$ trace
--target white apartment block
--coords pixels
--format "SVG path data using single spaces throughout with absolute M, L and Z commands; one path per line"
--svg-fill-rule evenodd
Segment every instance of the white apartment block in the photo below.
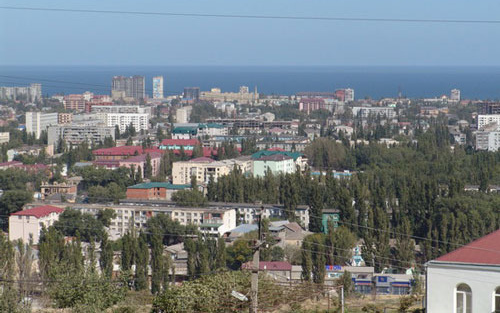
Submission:
M 498 150 L 500 147 L 500 131 L 479 131 L 477 132 L 476 133 L 476 149 L 479 150 L 485 150 L 494 152 Z
M 234 208 L 238 211 L 240 218 L 240 222 L 247 224 L 253 224 L 257 222 L 257 211 L 260 210 L 260 206 L 256 205 L 240 204 L 235 204 L 238 206 Z M 285 219 L 285 214 L 284 210 L 282 206 L 274 205 L 264 205 L 264 209 L 262 212 L 262 217 L 267 219 L 274 218 Z M 302 205 L 298 205 L 295 211 L 295 214 L 299 221 L 301 225 L 303 225 L 305 229 L 308 229 L 310 220 L 309 214 L 309 210 L 308 206 Z
M 132 124 L 137 132 L 139 132 L 142 130 L 149 130 L 149 119 L 150 115 L 146 113 L 98 113 L 97 115 L 100 120 L 104 122 L 106 126 L 111 127 L 118 126 L 121 133 L 125 132 L 127 127 Z
M 225 233 L 236 227 L 236 210 L 229 208 L 194 208 L 150 206 L 138 205 L 137 206 L 124 204 L 120 205 L 88 204 L 64 204 L 67 206 L 79 210 L 83 213 L 88 213 L 95 215 L 102 210 L 107 209 L 115 210 L 116 217 L 112 219 L 109 227 L 108 232 L 112 240 L 118 239 L 133 229 L 138 230 L 146 228 L 147 220 L 153 216 L 164 214 L 169 216 L 172 220 L 177 221 L 182 225 L 188 225 L 190 224 L 197 225 L 200 231 L 206 234 L 214 236 L 221 236 Z
M 48 126 L 54 125 L 58 125 L 58 113 L 53 113 L 31 112 L 26 112 L 26 130 L 28 134 L 34 134 L 36 139 L 39 139 L 42 131 L 46 131 Z
M 498 126 L 496 127 L 500 126 L 500 114 L 490 114 L 486 115 L 478 115 L 477 118 L 477 126 L 479 130 L 482 130 L 486 126 L 490 124 L 494 124 L 494 123 Z
M 450 100 L 456 101 L 460 101 L 461 99 L 461 91 L 458 89 L 452 89 L 450 95 Z
M 188 123 L 189 121 L 192 110 L 192 107 L 190 106 L 184 106 L 186 107 L 178 108 L 176 111 L 176 122 L 179 123 Z
M 391 107 L 353 107 L 352 110 L 353 116 L 359 116 L 364 119 L 370 117 L 368 116 L 378 117 L 376 116 L 384 117 L 388 119 L 391 119 L 396 117 L 397 115 L 395 110 Z
M 46 228 L 53 225 L 59 218 L 59 216 L 65 209 L 47 205 L 48 206 L 38 206 L 11 214 L 9 218 L 9 239 L 11 241 L 20 239 L 26 243 L 32 242 L 34 244 L 38 244 L 40 236 L 40 232 L 44 226 Z
M 345 88 L 345 92 L 344 101 L 346 102 L 350 102 L 354 101 L 354 90 L 349 88 L 347 88 L 346 90 Z
M 235 166 L 240 169 L 243 173 L 252 172 L 252 162 L 251 158 L 247 157 L 218 161 L 206 157 L 202 157 L 186 161 L 173 162 L 172 175 L 173 184 L 191 184 L 191 176 L 195 176 L 198 184 L 207 184 L 212 176 L 213 176 L 215 182 L 221 176 L 229 174 L 233 170 Z

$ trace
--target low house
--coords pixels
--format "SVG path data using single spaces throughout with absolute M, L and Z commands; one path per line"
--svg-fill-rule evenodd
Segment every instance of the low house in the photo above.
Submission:
M 27 243 L 31 241 L 34 244 L 38 244 L 40 236 L 40 232 L 43 227 L 47 228 L 52 225 L 59 219 L 59 215 L 65 210 L 54 206 L 47 205 L 45 206 L 40 206 L 16 212 L 10 215 L 9 220 L 9 239 L 11 241 L 20 239 Z
M 143 183 L 127 187 L 127 191 L 126 193 L 127 199 L 136 199 L 159 200 L 171 200 L 174 193 L 180 190 L 190 189 L 192 187 L 189 185 L 175 185 L 170 183 L 164 182 L 150 182 L 148 183 Z
M 427 270 L 426 307 L 427 312 L 453 312 L 460 313 L 483 312 L 500 312 L 500 229 L 489 234 L 436 259 L 426 263 Z
M 287 245 L 290 245 L 300 247 L 304 238 L 313 233 L 303 229 L 298 223 L 294 222 L 291 223 L 287 222 L 280 225 L 273 224 L 276 222 L 271 222 L 271 226 L 269 228 L 270 232 L 277 238 L 280 240 L 279 246 L 284 247 Z

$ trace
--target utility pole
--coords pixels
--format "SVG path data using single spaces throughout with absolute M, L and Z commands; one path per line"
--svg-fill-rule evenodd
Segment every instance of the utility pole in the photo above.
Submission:
M 253 248 L 254 249 L 253 260 L 252 270 L 251 283 L 251 300 L 250 313 L 258 313 L 258 285 L 259 263 L 260 257 L 261 235 L 261 221 L 262 207 L 256 214 L 258 225 L 258 237 Z
M 344 286 L 341 286 L 341 313 L 344 313 Z

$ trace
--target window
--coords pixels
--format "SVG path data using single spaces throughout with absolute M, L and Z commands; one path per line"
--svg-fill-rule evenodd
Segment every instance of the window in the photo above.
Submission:
M 472 295 L 471 288 L 466 284 L 459 284 L 456 289 L 456 313 L 471 313 L 472 311 Z
M 495 291 L 494 300 L 494 308 L 495 308 L 494 312 L 496 313 L 500 313 L 500 287 L 497 287 Z

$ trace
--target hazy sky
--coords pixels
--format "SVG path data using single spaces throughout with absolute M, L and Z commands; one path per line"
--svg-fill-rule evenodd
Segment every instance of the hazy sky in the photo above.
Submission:
M 444 24 L 277 20 L 123 15 L 46 12 L 0 10 L 0 64 L 7 65 L 261 65 L 500 65 L 500 24 Z M 24 6 L 80 9 L 145 11 L 222 14 L 314 16 L 431 19 L 466 19 L 499 20 L 500 0 L 473 1 L 469 0 L 323 0 L 187 0 L 183 1 L 151 0 L 91 0 L 79 1 L 61 0 L 27 1 L 0 0 L 0 6 Z

